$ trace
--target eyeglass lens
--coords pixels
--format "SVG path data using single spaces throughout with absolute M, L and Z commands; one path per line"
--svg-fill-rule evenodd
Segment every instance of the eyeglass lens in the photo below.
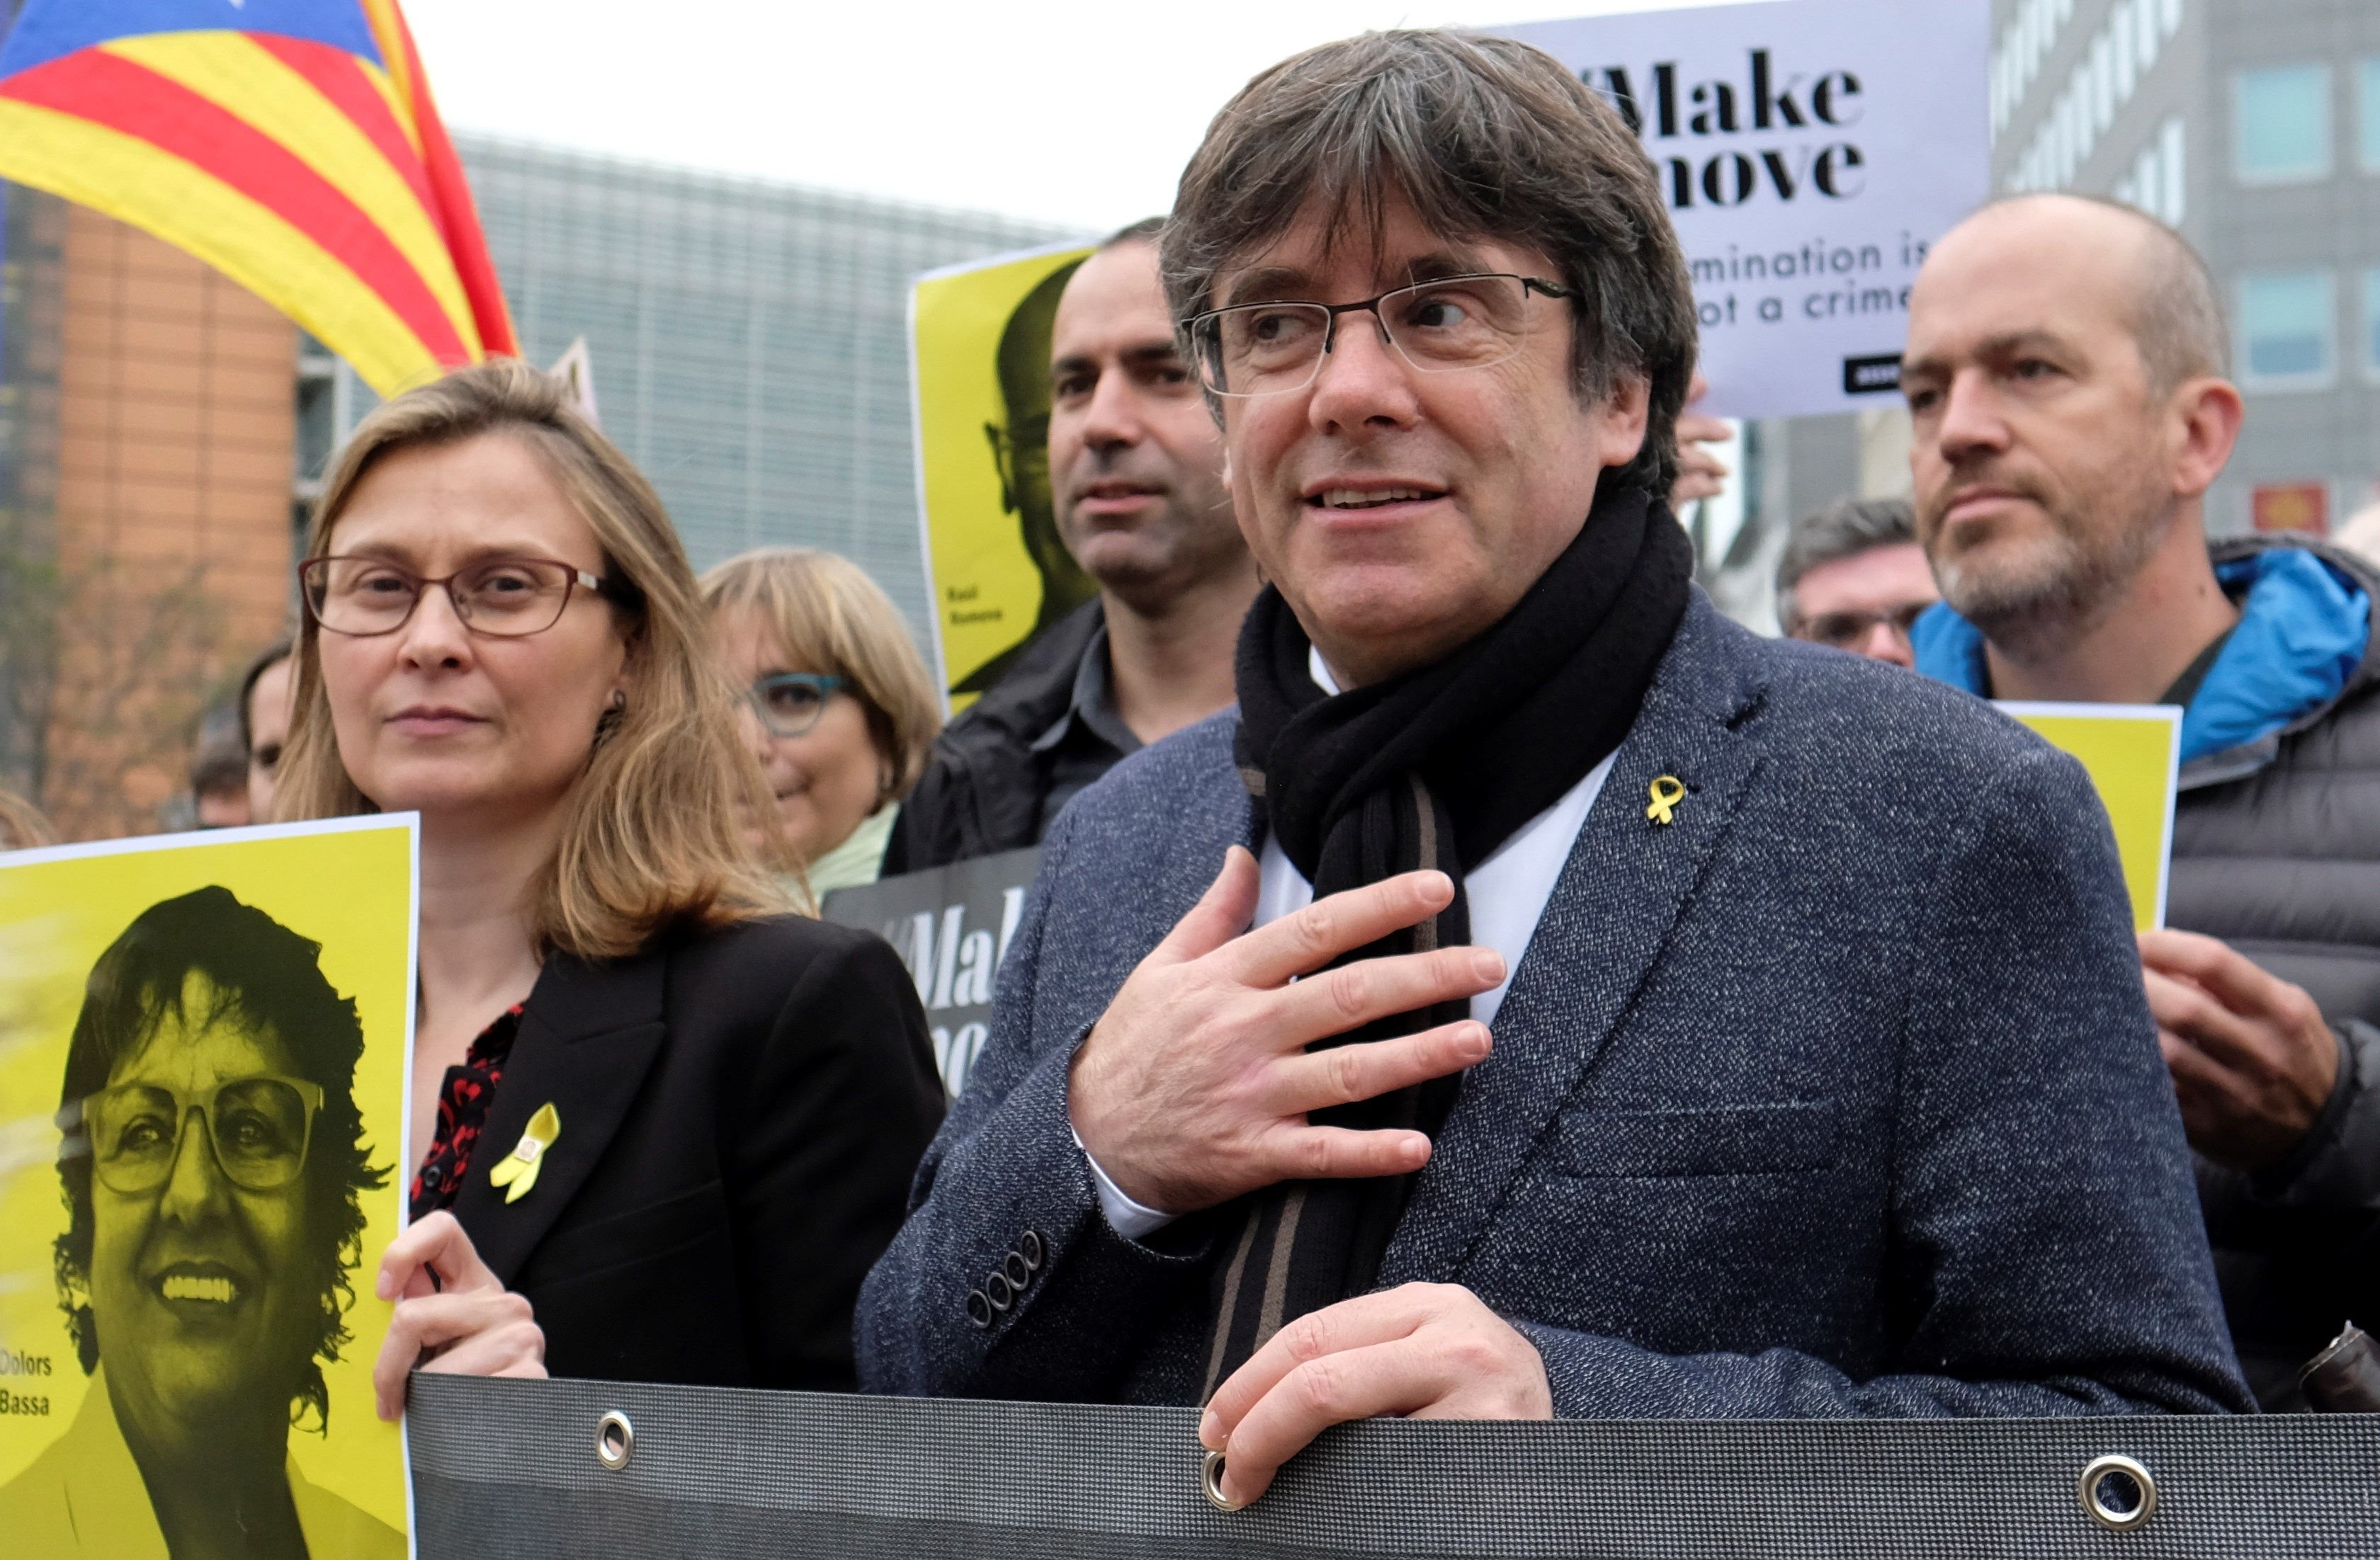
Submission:
M 776 735 L 799 736 L 810 729 L 820 717 L 831 687 L 822 681 L 804 675 L 785 675 L 763 679 L 755 684 L 750 695 L 764 724 Z
M 1512 276 L 1478 276 L 1425 284 L 1383 296 L 1373 308 L 1390 345 L 1421 371 L 1445 371 L 1490 367 L 1516 354 L 1525 329 L 1527 289 L 1522 279 Z M 1315 379 L 1332 329 L 1332 310 L 1319 303 L 1290 302 L 1233 306 L 1205 317 L 1200 322 L 1199 359 L 1202 381 L 1220 394 L 1259 395 L 1300 390 Z
M 310 1104 L 291 1082 L 273 1077 L 227 1082 L 212 1092 L 212 1098 L 190 1098 L 152 1084 L 125 1084 L 93 1096 L 84 1112 L 99 1177 L 114 1191 L 143 1193 L 163 1185 L 172 1173 L 183 1125 L 194 1111 L 207 1121 L 217 1159 L 228 1179 L 249 1191 L 275 1191 L 295 1181 L 304 1164 L 310 1122 Z
M 575 574 L 567 565 L 542 560 L 491 561 L 460 572 L 443 583 L 457 614 L 474 632 L 494 635 L 519 635 L 542 632 L 557 622 L 567 601 Z M 392 632 L 407 621 L 431 581 L 382 560 L 335 557 L 312 561 L 305 568 L 309 599 L 319 623 L 334 632 L 364 635 Z
M 1907 640 L 1916 621 L 1932 603 L 1928 602 L 1907 603 L 1885 612 L 1864 612 L 1845 611 L 1818 614 L 1809 621 L 1808 637 L 1836 647 L 1847 647 L 1864 641 L 1878 624 L 1889 626 L 1900 638 Z

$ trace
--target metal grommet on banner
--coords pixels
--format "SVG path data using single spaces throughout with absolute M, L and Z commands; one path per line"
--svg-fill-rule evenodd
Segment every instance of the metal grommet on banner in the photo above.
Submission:
M 2084 1469 L 2076 1483 L 2077 1497 L 2086 1515 L 2097 1525 L 2113 1531 L 2135 1531 L 2145 1526 L 2155 1514 L 2159 1495 L 2155 1479 L 2143 1464 L 2128 1456 L 2109 1455 L 2094 1459 Z
M 1220 1481 L 1225 1464 L 1225 1452 L 1211 1451 L 1205 1454 L 1202 1461 L 1200 1476 L 1201 1487 L 1208 1501 L 1220 1511 L 1234 1512 L 1236 1507 L 1231 1504 L 1221 1490 Z
M 606 1413 L 599 1422 L 594 1449 L 599 1461 L 608 1470 L 620 1471 L 627 1466 L 633 1454 L 635 1440 L 633 1426 L 625 1412 L 614 1410 Z

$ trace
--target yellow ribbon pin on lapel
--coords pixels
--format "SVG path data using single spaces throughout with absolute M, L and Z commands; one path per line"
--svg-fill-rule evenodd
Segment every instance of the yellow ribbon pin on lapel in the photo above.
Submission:
M 560 1134 L 559 1112 L 548 1102 L 535 1113 L 516 1147 L 492 1168 L 490 1179 L 492 1185 L 507 1189 L 505 1201 L 508 1204 L 527 1194 L 534 1186 L 545 1156 Z
M 1686 788 L 1676 777 L 1662 774 L 1653 780 L 1649 788 L 1650 804 L 1645 816 L 1656 824 L 1666 826 L 1673 822 L 1674 810 L 1686 795 Z

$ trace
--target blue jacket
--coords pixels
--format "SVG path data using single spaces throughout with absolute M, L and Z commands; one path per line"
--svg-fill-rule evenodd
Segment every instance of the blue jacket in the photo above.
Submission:
M 2114 845 L 2080 768 L 1983 706 L 1888 667 L 1741 631 L 1697 594 L 1579 838 L 1495 1022 L 1496 1050 L 1469 1073 L 1388 1253 L 1381 1280 L 1462 1283 L 1522 1328 L 1543 1354 L 1560 1416 L 1735 1418 L 2221 1410 L 2250 1403 L 2227 1341 L 2177 1112 L 2143 1003 Z M 1071 1054 L 1123 979 L 1207 888 L 1229 843 L 1257 843 L 1224 715 L 1142 752 L 1082 795 L 1057 821 L 997 988 L 992 1038 L 917 1177 L 911 1217 L 864 1288 L 856 1324 L 863 1385 L 875 1391 L 1057 1400 L 1190 1402 L 1199 1391 L 1218 1218 L 1194 1215 L 1139 1244 L 1106 1225 L 1065 1113 Z M 1041 1258 L 1009 1310 L 978 1327 L 965 1297 L 1014 1253 Z M 1664 773 L 1690 787 L 1670 826 L 1650 823 L 1644 798 Z
M 2169 925 L 2218 937 L 2313 996 L 2341 1038 L 2337 1082 L 2313 1129 L 2286 1160 L 2250 1175 L 2202 1164 L 2200 1191 L 2236 1347 L 2251 1384 L 2267 1408 L 2301 1407 L 2296 1373 L 2350 1318 L 2380 1316 L 2380 647 L 2372 644 L 2372 604 L 2380 578 L 2364 560 L 2325 543 L 2290 535 L 2218 540 L 2209 547 L 2216 575 L 2241 615 L 2185 711 L 2168 902 Z M 1977 694 L 1985 690 L 1981 634 L 1944 606 L 1922 617 L 1914 633 L 1919 670 Z
M 2362 666 L 2370 636 L 2371 601 L 2360 580 L 2311 548 L 2264 544 L 2217 562 L 2217 580 L 2240 603 L 2241 617 L 2183 713 L 2180 760 L 2187 767 L 2209 759 L 2230 778 L 2272 757 L 2270 738 L 2304 716 L 2334 705 Z M 1983 634 L 1944 602 L 1922 614 L 1911 634 L 1919 672 L 1976 695 L 1989 696 Z

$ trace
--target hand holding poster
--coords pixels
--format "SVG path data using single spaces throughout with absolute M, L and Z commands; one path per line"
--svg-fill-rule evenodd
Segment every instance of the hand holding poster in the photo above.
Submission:
M 1702 369 L 1712 388 L 1700 410 L 1722 418 L 1815 414 L 1892 404 L 1906 327 L 1908 292 L 1930 243 L 1989 195 L 1988 0 L 1772 0 L 1759 4 L 1626 14 L 1508 27 L 1500 30 L 1546 50 L 1614 103 L 1653 158 L 1686 256 L 1699 310 Z
M 393 1309 L 373 1298 L 371 1264 L 397 1230 L 412 984 L 414 831 L 410 820 L 374 818 L 0 854 L 0 1530 L 11 1556 L 403 1556 L 408 1512 L 402 1436 L 374 1416 L 370 1372 Z

